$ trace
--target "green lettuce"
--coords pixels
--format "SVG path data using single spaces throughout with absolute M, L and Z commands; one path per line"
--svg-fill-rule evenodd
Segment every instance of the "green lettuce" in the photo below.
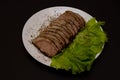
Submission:
M 97 22 L 95 18 L 90 19 L 87 23 L 86 22 L 85 28 L 80 31 L 76 36 L 72 43 L 66 48 L 64 49 L 57 55 L 52 58 L 52 61 L 50 66 L 55 68 L 58 69 L 63 69 L 67 71 L 72 71 L 72 74 L 75 74 L 90 70 L 93 62 L 94 61 L 97 54 L 102 51 L 104 45 L 107 40 L 106 33 L 102 30 L 101 26 L 105 24 L 104 23 L 103 21 L 99 21 Z

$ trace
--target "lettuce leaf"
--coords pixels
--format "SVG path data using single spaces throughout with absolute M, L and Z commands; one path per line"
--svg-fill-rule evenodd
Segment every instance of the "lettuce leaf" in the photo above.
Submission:
M 58 69 L 63 69 L 67 71 L 72 71 L 72 74 L 75 74 L 90 70 L 94 60 L 95 60 L 95 56 L 100 52 L 102 51 L 104 45 L 107 40 L 107 38 L 106 33 L 102 30 L 101 26 L 104 25 L 104 22 L 99 21 L 97 22 L 95 18 L 93 18 L 89 20 L 86 24 L 84 29 L 78 33 L 73 41 L 68 47 L 64 49 L 57 55 L 52 58 L 52 61 L 50 66 L 55 68 Z

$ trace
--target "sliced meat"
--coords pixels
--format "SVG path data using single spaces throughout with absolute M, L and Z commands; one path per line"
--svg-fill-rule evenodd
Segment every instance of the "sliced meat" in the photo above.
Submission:
M 65 13 L 70 15 L 71 16 L 75 19 L 77 23 L 74 24 L 77 24 L 78 29 L 80 29 L 81 23 L 81 22 L 77 16 L 76 15 L 76 14 L 71 11 L 66 11 Z
M 80 25 L 83 27 L 84 27 L 86 22 L 85 21 L 83 18 L 84 17 L 82 17 L 78 14 L 77 13 L 75 14 L 79 19 L 82 24 Z
M 50 26 L 47 28 L 54 28 L 59 30 L 63 33 L 64 33 L 67 38 L 70 39 L 71 37 L 69 33 L 62 27 L 56 26 Z
M 50 25 L 55 25 L 53 24 L 59 23 L 61 25 L 65 25 L 66 23 L 67 22 L 63 19 L 61 19 L 57 18 L 57 19 L 51 22 Z
M 74 30 L 75 35 L 76 34 L 78 30 L 74 24 L 72 24 L 74 23 L 69 20 L 67 20 L 59 18 L 60 19 L 54 20 L 56 21 L 51 22 L 50 26 L 55 25 L 60 26 L 64 25 L 67 29 L 68 31 L 69 29 L 69 27 L 72 29 L 72 33 Z M 68 24 L 72 26 L 67 26 L 65 25 Z
M 71 11 L 66 11 L 66 12 L 60 15 L 59 17 L 52 21 L 51 22 L 44 30 L 40 32 L 39 36 L 33 40 L 33 44 L 36 46 L 43 52 L 47 55 L 51 57 L 55 55 L 59 52 L 67 45 L 72 41 L 75 36 L 82 27 L 84 27 L 85 23 L 85 20 L 78 14 Z
M 72 22 L 73 22 L 73 23 L 78 30 L 79 28 L 79 24 L 76 19 L 72 16 L 70 15 L 72 14 L 70 14 L 66 11 L 64 14 L 59 16 L 60 17 L 58 18 L 65 19 L 66 21 L 69 20 Z
M 48 28 L 43 31 L 44 32 L 50 32 L 55 34 L 53 35 L 55 35 L 59 38 L 60 38 L 62 43 L 65 44 L 66 44 L 66 42 L 64 38 L 64 37 L 61 36 L 61 34 L 56 32 L 56 30 L 50 28 L 49 30 Z
M 47 30 L 42 32 L 43 33 L 45 33 L 56 37 L 60 42 L 63 47 L 65 44 L 65 42 L 63 38 L 58 34 L 57 34 L 54 32 Z
M 70 16 L 73 16 L 77 21 L 78 22 L 79 22 L 81 28 L 82 25 L 82 28 L 85 24 L 85 21 L 82 16 L 81 16 L 77 13 L 75 13 L 71 11 L 67 11 L 65 12 L 72 15 Z
M 54 43 L 50 40 L 46 38 L 42 37 L 38 37 L 36 38 L 32 41 L 35 46 L 39 49 L 40 49 L 40 51 L 44 53 L 48 56 L 51 57 L 57 54 L 58 52 L 58 50 Z
M 40 37 L 44 37 L 49 39 L 52 40 L 57 47 L 59 51 L 62 49 L 62 46 L 60 41 L 54 36 L 47 33 L 42 33 L 38 36 Z
M 71 30 L 70 31 L 68 27 L 70 27 L 66 25 L 68 24 L 62 25 L 64 24 L 55 23 L 50 26 L 57 26 L 64 29 L 69 35 L 71 38 L 73 36 L 73 32 L 72 34 L 73 31 L 74 33 L 73 29 L 72 32 L 71 33 Z
M 68 38 L 64 35 L 65 34 L 60 31 L 60 30 L 53 28 L 46 28 L 45 30 L 51 31 L 56 33 L 60 35 L 65 41 L 66 44 L 70 43 L 69 42 Z
M 78 28 L 75 26 L 73 22 L 68 20 L 68 23 L 72 26 L 70 27 L 74 30 L 75 34 L 78 32 Z
M 75 29 L 70 25 L 72 24 L 67 23 L 66 26 L 68 30 L 68 31 L 72 33 L 72 37 L 75 36 L 76 32 Z

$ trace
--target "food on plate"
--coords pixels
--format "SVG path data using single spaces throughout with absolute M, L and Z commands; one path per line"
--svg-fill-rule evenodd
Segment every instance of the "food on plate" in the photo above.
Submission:
M 73 75 L 74 74 L 81 73 L 90 70 L 93 63 L 96 58 L 96 55 L 100 54 L 100 53 L 102 50 L 107 39 L 106 33 L 103 31 L 102 27 L 104 24 L 104 22 L 102 21 L 98 21 L 94 18 L 92 18 L 87 22 L 85 22 L 84 18 L 80 15 L 71 11 L 65 11 L 64 13 L 59 16 L 59 17 L 52 21 L 50 23 L 47 27 L 44 28 L 36 38 L 32 40 L 32 43 L 42 52 L 46 55 L 46 56 L 51 57 L 51 61 L 50 66 L 57 69 L 63 69 L 67 71 L 71 71 Z
M 33 44 L 42 52 L 46 55 L 50 57 L 52 57 L 56 55 L 57 53 L 61 52 L 61 50 L 68 46 L 72 41 L 81 29 L 84 28 L 85 24 L 85 19 L 84 21 L 83 17 L 78 14 L 71 11 L 65 11 L 64 13 L 59 16 L 59 17 L 52 21 L 50 23 L 45 29 L 44 27 L 44 30 L 40 32 L 39 36 L 38 36 L 34 39 L 32 41 Z
M 57 69 L 63 69 L 67 71 L 72 71 L 72 75 L 73 74 L 81 73 L 85 71 L 89 71 L 91 68 L 92 64 L 96 57 L 96 55 L 98 55 L 102 50 L 106 41 L 107 41 L 106 33 L 102 30 L 101 26 L 104 25 L 104 22 L 99 21 L 97 22 L 95 18 L 90 19 L 87 23 L 86 22 L 85 28 L 80 31 L 75 37 L 75 38 L 72 43 L 65 48 L 58 54 L 56 56 L 52 57 L 51 66 L 52 67 L 56 68 Z

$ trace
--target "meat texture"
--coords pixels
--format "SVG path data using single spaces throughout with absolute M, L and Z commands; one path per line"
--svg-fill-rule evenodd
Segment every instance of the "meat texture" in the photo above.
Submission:
M 54 20 L 41 32 L 40 32 L 39 36 L 32 40 L 32 43 L 42 52 L 46 55 L 50 57 L 52 57 L 56 55 L 58 53 L 71 42 L 79 31 L 85 26 L 85 22 L 83 18 L 84 17 L 82 17 L 78 14 L 71 11 L 65 11 L 64 13 L 59 16 L 59 17 Z

